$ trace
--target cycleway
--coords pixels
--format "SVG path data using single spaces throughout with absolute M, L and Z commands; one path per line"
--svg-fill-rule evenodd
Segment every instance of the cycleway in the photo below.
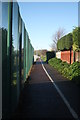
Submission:
M 37 63 L 33 65 L 30 77 L 28 81 L 28 82 L 25 83 L 25 86 L 21 96 L 20 99 L 19 105 L 14 118 L 17 119 L 26 119 L 30 118 L 44 119 L 42 118 L 49 119 L 58 119 L 69 120 L 74 120 L 75 117 L 72 115 L 70 111 L 66 105 L 64 101 L 61 97 L 59 93 L 56 89 L 54 85 L 50 80 L 48 76 L 46 74 L 43 68 L 40 60 L 36 62 Z M 72 85 L 76 90 L 75 90 L 77 94 L 75 95 L 72 91 L 73 88 L 71 87 L 72 82 L 71 84 L 70 81 L 61 76 L 59 73 L 50 66 L 46 64 L 43 64 L 49 74 L 59 88 L 66 97 L 70 104 L 73 108 L 74 111 L 75 109 L 79 118 L 79 111 L 80 109 L 79 104 L 77 100 L 78 97 L 80 101 L 79 95 L 80 91 L 79 91 L 80 89 L 77 89 L 77 87 L 74 87 L 74 85 Z M 79 120 L 78 118 L 75 119 Z M 75 97 L 76 95 L 76 99 Z

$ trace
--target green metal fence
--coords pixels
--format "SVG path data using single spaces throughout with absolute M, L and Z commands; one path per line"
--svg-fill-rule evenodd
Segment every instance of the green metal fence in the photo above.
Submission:
M 13 114 L 18 104 L 19 98 L 21 91 L 24 87 L 24 84 L 28 76 L 33 63 L 34 48 L 32 47 L 27 30 L 26 31 L 25 25 L 22 19 L 19 11 L 19 7 L 17 3 L 18 2 L 3 2 L 2 5 L 2 40 L 2 92 L 3 97 L 2 110 L 3 108 L 2 115 L 4 119 L 6 119 L 12 116 L 12 112 Z

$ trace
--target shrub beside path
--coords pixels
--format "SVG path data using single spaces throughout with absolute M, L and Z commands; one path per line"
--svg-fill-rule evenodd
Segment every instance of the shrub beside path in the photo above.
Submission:
M 54 68 L 48 64 L 44 64 L 45 67 L 47 71 L 56 84 L 64 95 L 68 101 L 69 103 L 78 115 L 80 118 L 80 85 L 76 84 L 74 84 L 76 83 L 68 79 L 63 76 Z

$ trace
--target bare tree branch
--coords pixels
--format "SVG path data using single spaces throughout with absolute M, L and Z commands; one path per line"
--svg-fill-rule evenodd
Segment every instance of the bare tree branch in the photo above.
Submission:
M 65 29 L 63 28 L 59 28 L 55 33 L 54 35 L 53 33 L 52 39 L 53 43 L 51 44 L 51 48 L 57 50 L 57 43 L 60 38 L 64 36 L 65 32 Z

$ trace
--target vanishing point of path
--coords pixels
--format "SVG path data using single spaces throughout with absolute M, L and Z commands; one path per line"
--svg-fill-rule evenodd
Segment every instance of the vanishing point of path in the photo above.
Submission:
M 36 64 L 33 65 L 30 77 L 28 81 L 25 85 L 22 95 L 20 99 L 20 103 L 17 111 L 15 117 L 15 119 L 26 119 L 26 120 L 29 118 L 31 119 L 36 118 L 38 119 L 36 120 L 44 118 L 47 119 L 51 119 L 56 120 L 54 119 L 70 120 L 68 119 L 74 120 L 74 119 L 70 112 L 68 108 L 59 94 L 52 83 L 47 76 L 43 69 L 40 61 L 37 61 Z M 44 64 L 45 68 L 49 70 L 48 71 L 51 75 L 52 78 L 53 76 L 55 81 L 60 87 L 61 91 L 65 91 L 63 93 L 66 95 L 68 100 L 71 99 L 68 97 L 71 97 L 70 95 L 68 96 L 69 92 L 68 94 L 65 89 L 67 83 L 66 82 L 65 78 L 61 77 L 61 75 L 59 75 L 54 69 L 54 74 L 53 74 L 49 71 L 52 71 L 53 72 L 51 67 L 46 64 Z M 76 101 L 77 100 L 71 100 L 75 102 L 71 102 L 76 104 Z M 80 108 L 80 107 L 75 110 L 79 112 Z M 60 80 L 63 80 L 62 84 L 62 88 Z M 74 105 L 74 108 L 78 107 L 76 106 L 78 105 Z M 72 93 L 72 98 L 73 98 L 73 94 Z M 70 87 L 70 83 L 68 83 L 69 85 Z M 79 95 L 75 96 L 78 97 L 78 96 Z M 76 89 L 75 91 L 77 92 Z M 57 81 L 59 82 L 56 82 Z M 79 99 L 80 101 L 80 98 Z

